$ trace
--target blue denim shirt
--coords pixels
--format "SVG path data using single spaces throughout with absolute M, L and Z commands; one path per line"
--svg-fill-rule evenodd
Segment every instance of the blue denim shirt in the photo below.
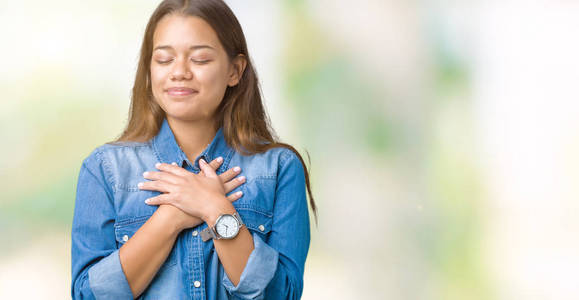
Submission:
M 141 294 L 140 299 L 299 299 L 302 295 L 304 266 L 310 243 L 310 233 L 308 207 L 306 199 L 304 170 L 297 156 L 290 150 L 283 148 L 274 148 L 264 153 L 246 156 L 240 154 L 228 146 L 220 127 L 211 144 L 191 163 L 178 145 L 166 118 L 158 134 L 146 143 L 124 142 L 113 145 L 105 144 L 95 149 L 82 163 L 78 180 L 72 230 L 72 278 L 71 291 L 73 299 L 133 299 L 132 294 L 120 263 L 119 249 L 149 218 L 158 207 L 145 204 L 144 200 L 161 192 L 141 190 L 136 185 L 143 180 L 142 172 L 155 169 L 156 162 L 169 163 L 176 162 L 191 172 L 199 173 L 198 159 L 204 158 L 209 162 L 220 156 L 225 160 L 216 172 L 219 174 L 234 166 L 240 166 L 247 182 L 231 192 L 243 191 L 243 197 L 233 203 L 253 237 L 254 247 L 237 286 L 233 285 L 226 274 L 214 248 L 213 241 L 203 242 L 199 233 L 208 226 L 204 223 L 180 233 L 171 252 L 146 290 Z

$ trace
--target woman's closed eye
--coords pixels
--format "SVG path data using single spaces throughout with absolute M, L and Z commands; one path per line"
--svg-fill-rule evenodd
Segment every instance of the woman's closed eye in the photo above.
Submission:
M 212 61 L 208 59 L 191 59 L 192 62 L 196 64 L 206 64 Z M 171 63 L 174 59 L 159 59 L 155 61 L 159 64 L 167 64 Z
M 171 62 L 172 60 L 173 62 L 173 59 L 169 59 L 167 60 L 157 60 L 155 61 L 159 64 L 167 64 Z
M 206 64 L 212 61 L 210 60 L 198 60 L 192 59 L 190 60 L 197 64 Z

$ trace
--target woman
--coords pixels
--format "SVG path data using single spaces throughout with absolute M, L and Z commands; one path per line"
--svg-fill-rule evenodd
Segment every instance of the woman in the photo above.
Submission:
M 309 219 L 306 190 L 314 213 L 315 209 L 306 168 L 301 157 L 294 148 L 274 140 L 263 106 L 255 71 L 251 63 L 242 29 L 229 7 L 220 0 L 166 0 L 159 5 L 149 20 L 142 45 L 133 91 L 128 125 L 119 139 L 97 148 L 84 160 L 79 174 L 72 232 L 72 296 L 76 299 L 125 299 L 129 298 L 156 299 L 298 299 L 302 295 L 304 266 L 310 242 Z

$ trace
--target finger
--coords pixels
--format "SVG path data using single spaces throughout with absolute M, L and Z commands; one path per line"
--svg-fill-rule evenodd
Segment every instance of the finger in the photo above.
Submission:
M 223 162 L 223 158 L 222 157 L 218 157 L 209 163 L 210 167 L 214 170 L 216 170 L 220 167 Z
M 200 166 L 204 173 L 206 177 L 217 178 L 217 176 L 215 172 L 209 165 L 205 160 L 201 159 L 199 161 Z
M 167 172 L 166 172 L 147 171 L 143 173 L 143 177 L 150 180 L 160 180 L 168 182 L 174 184 L 178 184 L 182 181 L 182 177 L 180 177 L 171 173 Z
M 224 186 L 225 192 L 228 193 L 230 192 L 245 182 L 246 179 L 245 176 L 240 176 L 230 181 L 225 183 Z
M 149 190 L 162 192 L 167 193 L 172 191 L 173 189 L 173 185 L 169 183 L 163 181 L 157 180 L 159 181 L 152 181 L 140 182 L 138 185 L 139 189 L 144 190 Z
M 220 167 L 223 162 L 223 158 L 221 157 L 219 157 L 213 160 L 209 163 L 210 167 L 214 170 L 216 170 Z M 205 175 L 203 171 L 201 169 L 201 173 L 204 175 Z
M 221 178 L 222 183 L 225 183 L 229 181 L 239 174 L 241 170 L 240 167 L 236 166 L 236 167 L 230 169 L 226 171 L 219 175 L 220 180 Z
M 158 163 L 154 166 L 158 169 L 164 171 L 183 177 L 188 175 L 192 172 L 190 172 L 176 165 L 170 164 L 160 163 Z
M 156 205 L 167 204 L 171 204 L 172 202 L 171 194 L 160 194 L 162 195 L 157 195 L 157 196 L 146 199 L 145 202 L 148 205 Z
M 239 191 L 235 193 L 230 194 L 232 195 L 227 196 L 227 199 L 232 202 L 233 202 L 239 199 L 243 196 L 243 192 L 241 191 Z

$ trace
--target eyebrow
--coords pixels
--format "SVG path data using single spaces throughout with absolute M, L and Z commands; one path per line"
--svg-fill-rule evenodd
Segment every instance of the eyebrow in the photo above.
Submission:
M 208 45 L 194 45 L 189 47 L 189 50 L 205 49 L 204 48 L 215 50 L 216 49 Z M 153 49 L 153 51 L 160 50 L 174 50 L 174 48 L 168 45 L 159 45 Z

